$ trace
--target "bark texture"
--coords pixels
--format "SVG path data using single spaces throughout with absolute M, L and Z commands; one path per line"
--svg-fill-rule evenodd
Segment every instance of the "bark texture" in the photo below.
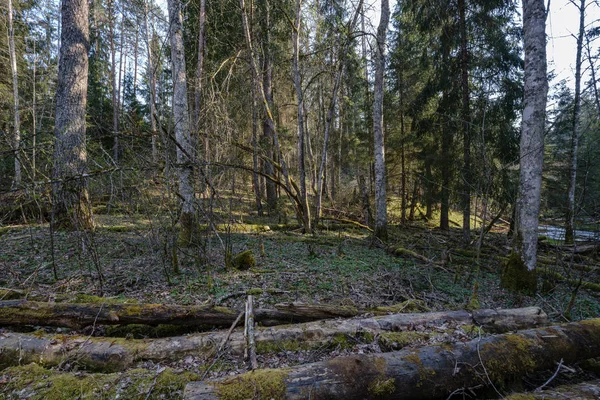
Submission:
M 375 66 L 374 96 L 373 111 L 374 150 L 375 164 L 375 203 L 376 207 L 375 226 L 375 235 L 382 240 L 387 240 L 387 220 L 386 181 L 385 150 L 383 110 L 384 81 L 385 61 L 385 47 L 387 30 L 390 16 L 389 0 L 381 0 L 381 17 L 377 32 L 377 40 Z
M 577 154 L 579 145 L 581 98 L 581 72 L 583 43 L 585 32 L 585 18 L 586 0 L 580 0 L 579 9 L 580 14 L 579 25 L 579 30 L 577 38 L 577 47 L 575 69 L 575 91 L 573 105 L 572 131 L 570 151 L 570 164 L 569 183 L 567 197 L 567 207 L 565 233 L 565 242 L 568 244 L 574 244 L 574 228 L 575 206 L 576 200 L 575 195 L 577 176 Z
M 300 208 L 302 215 L 302 219 L 303 229 L 305 233 L 312 233 L 311 221 L 307 195 L 306 184 L 305 153 L 305 136 L 304 105 L 304 101 L 301 76 L 299 63 L 300 43 L 300 32 L 302 28 L 302 22 L 301 18 L 302 14 L 302 0 L 296 0 L 296 17 L 293 29 L 293 65 L 294 83 L 296 92 L 297 106 L 297 122 L 298 144 L 298 168 L 299 172 L 300 198 L 301 203 Z
M 9 56 L 10 60 L 13 90 L 13 124 L 13 141 L 12 146 L 14 154 L 14 165 L 13 188 L 18 188 L 21 184 L 22 177 L 21 170 L 21 165 L 19 156 L 20 142 L 20 115 L 18 83 L 18 75 L 14 37 L 13 11 L 12 0 L 8 0 L 8 24 Z
M 187 91 L 186 68 L 185 64 L 181 5 L 180 0 L 168 0 L 168 6 L 170 25 L 170 35 L 172 70 L 173 88 L 173 105 L 174 127 L 177 150 L 177 167 L 179 179 L 179 193 L 181 197 L 182 207 L 180 221 L 181 225 L 180 242 L 186 244 L 190 242 L 195 219 L 194 204 L 194 189 L 193 180 L 194 150 L 191 139 Z
M 144 4 L 145 10 L 145 24 L 146 38 L 147 60 L 147 77 L 149 84 L 150 94 L 150 117 L 151 135 L 152 157 L 153 164 L 158 162 L 157 134 L 156 111 L 156 75 L 158 64 L 152 48 L 152 38 L 153 34 L 149 20 L 149 0 L 145 0 Z
M 326 398 L 361 399 L 383 397 L 393 399 L 421 399 L 444 398 L 456 390 L 488 386 L 492 383 L 497 386 L 519 379 L 535 370 L 554 369 L 557 358 L 569 363 L 600 355 L 600 319 L 584 321 L 545 328 L 527 330 L 516 333 L 493 336 L 464 343 L 457 343 L 446 347 L 432 346 L 389 353 L 340 357 L 325 361 L 279 370 L 263 370 L 259 373 L 253 372 L 215 382 L 189 384 L 184 398 L 188 400 L 223 399 L 233 389 L 238 393 L 260 389 L 258 396 L 262 398 L 283 398 L 287 399 Z M 257 386 L 257 376 L 263 383 L 268 377 L 273 383 L 267 387 L 263 385 Z
M 93 227 L 89 202 L 87 184 L 86 121 L 85 117 L 87 94 L 89 34 L 88 17 L 88 2 L 83 0 L 62 1 L 61 16 L 62 14 L 61 41 L 56 99 L 55 133 L 53 177 L 53 224 L 58 227 L 85 229 Z
M 524 105 L 520 146 L 520 180 L 518 202 L 518 219 L 517 250 L 527 270 L 534 271 L 536 264 L 539 216 L 542 176 L 544 141 L 544 131 L 548 85 L 547 76 L 545 23 L 546 19 L 546 12 L 543 0 L 523 0 L 523 26 L 525 59 L 524 82 Z

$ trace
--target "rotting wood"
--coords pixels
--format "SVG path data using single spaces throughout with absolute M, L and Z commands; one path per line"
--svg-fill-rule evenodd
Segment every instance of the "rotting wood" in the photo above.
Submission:
M 517 393 L 505 397 L 506 400 L 534 400 L 538 399 L 551 400 L 578 399 L 596 399 L 600 398 L 600 380 L 595 380 L 571 385 L 565 385 L 537 392 Z
M 48 367 L 66 363 L 75 363 L 82 369 L 107 372 L 127 369 L 137 362 L 147 360 L 157 362 L 177 360 L 191 354 L 211 356 L 227 337 L 229 349 L 233 354 L 242 355 L 246 344 L 242 331 L 227 332 L 223 330 L 212 332 L 167 338 L 142 340 L 115 338 L 99 338 L 68 335 L 44 335 L 7 332 L 0 334 L 0 369 L 12 365 L 36 362 Z M 479 310 L 473 314 L 465 311 L 401 314 L 359 319 L 327 320 L 276 327 L 258 327 L 255 331 L 255 341 L 258 354 L 283 349 L 293 350 L 318 348 L 332 344 L 334 338 L 374 340 L 376 335 L 383 332 L 396 332 L 429 327 L 473 325 L 480 321 L 485 331 L 508 331 L 545 324 L 547 320 L 546 314 L 539 308 L 532 307 L 523 309 L 503 310 Z M 530 315 L 521 318 L 516 315 Z
M 256 350 L 254 321 L 254 315 L 253 296 L 249 294 L 247 301 L 246 324 L 246 329 L 247 345 L 249 364 L 250 368 L 254 370 L 258 368 L 257 358 L 256 357 Z
M 497 335 L 447 346 L 429 346 L 414 350 L 406 350 L 388 353 L 339 357 L 326 361 L 302 365 L 286 369 L 257 371 L 206 383 L 196 382 L 187 385 L 184 400 L 203 400 L 225 398 L 228 392 L 244 393 L 251 389 L 259 398 L 302 399 L 310 398 L 357 399 L 384 397 L 398 399 L 421 399 L 444 398 L 456 390 L 474 388 L 492 384 L 501 391 L 505 384 L 538 370 L 553 369 L 556 360 L 562 358 L 569 363 L 600 355 L 600 319 L 589 320 L 544 328 L 526 330 L 511 334 Z M 262 382 L 267 377 L 274 381 L 269 387 L 255 385 L 257 376 Z
M 102 325 L 146 324 L 153 325 L 161 324 L 182 325 L 202 325 L 226 327 L 231 325 L 237 316 L 236 311 L 225 308 L 206 306 L 178 306 L 158 304 L 115 304 L 93 303 L 56 303 L 36 302 L 24 300 L 9 300 L 0 302 L 0 326 L 22 325 L 45 326 L 57 326 L 78 329 L 94 324 Z
M 121 325 L 136 324 L 157 325 L 162 324 L 192 326 L 206 326 L 229 327 L 236 318 L 238 311 L 223 307 L 215 307 L 210 305 L 190 306 L 155 304 L 118 304 L 97 302 L 91 303 L 60 303 L 40 302 L 19 299 L 0 301 L 0 326 L 21 326 L 25 325 L 66 327 L 74 329 L 80 329 L 93 324 L 104 325 Z M 343 307 L 337 314 L 333 307 L 327 312 L 323 311 L 328 307 L 322 307 L 320 312 L 311 312 L 305 309 L 301 312 L 295 312 L 291 309 L 285 310 L 259 309 L 255 310 L 255 320 L 266 326 L 313 321 L 318 319 L 355 316 L 365 312 L 360 310 L 350 315 Z

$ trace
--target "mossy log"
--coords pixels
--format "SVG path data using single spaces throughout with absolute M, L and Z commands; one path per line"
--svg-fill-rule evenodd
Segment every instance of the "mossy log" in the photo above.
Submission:
M 197 306 L 187 306 L 152 304 L 130 304 L 106 301 L 95 301 L 91 303 L 54 303 L 30 301 L 23 299 L 0 301 L 0 326 L 53 326 L 79 329 L 92 325 L 118 325 L 141 324 L 155 326 L 160 324 L 196 327 L 203 326 L 229 327 L 237 317 L 238 311 L 222 307 L 214 307 L 209 305 Z M 403 326 L 425 324 L 446 319 L 472 324 L 487 325 L 490 320 L 497 318 L 489 326 L 496 327 L 502 324 L 513 324 L 518 330 L 520 320 L 528 327 L 544 324 L 547 318 L 537 307 L 512 310 L 476 310 L 472 315 L 463 311 L 432 313 L 418 313 L 390 316 L 389 320 L 402 329 Z M 380 315 L 399 311 L 403 308 L 378 308 L 371 310 L 363 310 L 348 306 L 337 306 L 295 303 L 275 305 L 276 309 L 255 309 L 255 320 L 265 326 L 307 322 L 326 319 L 355 317 L 369 312 Z M 486 323 L 476 321 L 488 314 L 494 317 L 487 317 Z
M 235 397 L 236 393 L 249 393 L 256 398 L 295 399 L 363 399 L 368 398 L 421 399 L 445 398 L 452 392 L 462 389 L 467 390 L 493 385 L 501 391 L 507 384 L 537 370 L 554 369 L 556 361 L 562 358 L 567 364 L 600 355 L 600 319 L 595 319 L 551 327 L 526 330 L 511 334 L 498 335 L 447 346 L 429 346 L 414 350 L 405 350 L 388 353 L 346 356 L 280 370 L 262 370 L 207 383 L 196 382 L 188 384 L 184 396 L 184 400 L 199 400 L 241 398 Z
M 565 385 L 536 392 L 516 393 L 505 397 L 506 400 L 553 400 L 576 399 L 600 399 L 600 380 L 595 380 L 571 385 Z
M 44 335 L 6 332 L 0 335 L 0 369 L 7 366 L 34 362 L 51 367 L 66 362 L 76 362 L 81 369 L 100 371 L 118 371 L 128 369 L 137 362 L 147 360 L 156 362 L 176 360 L 190 354 L 213 354 L 218 346 L 225 341 L 228 332 L 222 331 L 167 338 L 138 340 L 134 339 L 85 337 L 73 335 Z M 351 338 L 371 340 L 381 332 L 396 332 L 413 329 L 418 326 L 427 327 L 438 327 L 445 324 L 464 325 L 483 324 L 485 330 L 507 331 L 516 329 L 526 324 L 527 317 L 519 318 L 514 315 L 530 315 L 528 326 L 535 326 L 546 322 L 546 315 L 537 307 L 523 309 L 505 310 L 479 310 L 473 314 L 463 311 L 392 315 L 363 319 L 329 320 L 276 327 L 260 327 L 255 329 L 255 341 L 258 353 L 286 350 L 313 349 L 328 345 L 341 345 L 352 342 Z M 243 332 L 237 330 L 228 337 L 228 344 L 232 354 L 242 354 L 245 347 Z
M 156 325 L 160 324 L 183 325 L 230 326 L 237 317 L 238 312 L 226 308 L 207 306 L 183 306 L 156 304 L 115 304 L 93 303 L 58 303 L 38 302 L 23 300 L 0 301 L 0 326 L 32 325 L 37 326 L 56 326 L 77 329 L 96 324 L 101 325 L 114 325 L 137 324 Z
M 100 325 L 121 325 L 136 324 L 155 325 L 164 324 L 173 325 L 219 327 L 229 327 L 237 317 L 238 311 L 223 307 L 205 306 L 189 306 L 154 304 L 134 304 L 106 303 L 99 301 L 91 303 L 58 303 L 40 302 L 19 299 L 0 301 L 0 326 L 21 326 L 25 325 L 66 327 L 74 329 L 78 329 L 95 324 Z M 267 326 L 314 321 L 320 319 L 357 316 L 359 311 L 349 314 L 349 310 L 342 307 L 314 306 L 312 310 L 310 306 L 304 308 L 284 307 L 280 310 L 266 309 L 255 309 L 255 320 Z
M 403 257 L 410 257 L 416 259 L 425 263 L 431 263 L 432 261 L 428 258 L 412 250 L 407 249 L 400 246 L 396 247 L 393 246 L 388 248 L 388 252 L 396 256 Z

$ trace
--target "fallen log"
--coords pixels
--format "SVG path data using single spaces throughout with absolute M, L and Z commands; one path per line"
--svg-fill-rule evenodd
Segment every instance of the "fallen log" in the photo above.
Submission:
M 147 360 L 156 362 L 177 360 L 191 354 L 212 355 L 217 347 L 228 337 L 228 345 L 233 354 L 243 354 L 245 343 L 242 331 L 231 332 L 220 331 L 168 338 L 139 340 L 118 338 L 103 338 L 63 335 L 49 336 L 10 332 L 0 333 L 0 369 L 13 365 L 34 362 L 47 366 L 54 366 L 63 363 L 76 363 L 80 368 L 95 371 L 119 371 L 129 368 L 137 362 Z M 369 342 L 384 332 L 397 332 L 419 328 L 423 330 L 428 327 L 476 325 L 480 322 L 485 330 L 504 331 L 540 325 L 546 322 L 547 316 L 540 308 L 533 307 L 524 309 L 504 310 L 479 310 L 472 314 L 466 311 L 460 311 L 391 315 L 371 318 L 344 320 L 328 320 L 277 327 L 264 327 L 255 329 L 255 339 L 257 354 L 283 350 L 314 349 L 330 345 L 348 345 L 355 342 L 350 339 L 362 339 Z
M 180 306 L 156 304 L 115 304 L 93 303 L 56 303 L 38 302 L 23 300 L 0 301 L 0 326 L 20 326 L 24 325 L 43 326 L 55 326 L 79 329 L 92 325 L 111 325 L 140 324 L 155 325 L 159 324 L 186 325 L 230 326 L 237 316 L 237 312 L 226 308 L 207 306 Z
M 54 326 L 80 329 L 92 325 L 119 325 L 140 324 L 156 326 L 161 324 L 197 327 L 202 326 L 230 327 L 238 314 L 236 310 L 208 305 L 194 306 L 163 305 L 159 304 L 84 303 L 38 302 L 19 299 L 0 301 L 0 326 Z M 349 306 L 316 305 L 299 303 L 279 304 L 275 305 L 276 309 L 255 309 L 255 320 L 265 326 L 316 321 L 321 319 L 348 318 L 370 313 L 378 315 L 416 309 L 416 305 L 409 301 L 395 307 L 380 307 L 370 310 L 360 309 Z M 533 326 L 545 323 L 545 315 L 540 314 L 538 308 L 510 310 L 508 315 L 502 315 L 500 320 L 489 326 L 496 326 L 500 323 L 508 323 L 507 317 L 521 319 L 530 327 L 532 323 L 531 318 L 543 318 Z M 487 323 L 471 322 L 471 315 L 451 313 L 424 313 L 421 318 L 416 314 L 409 314 L 405 317 L 394 317 L 395 321 L 405 320 L 417 325 L 419 318 L 431 319 L 456 318 L 460 314 L 466 322 L 486 325 Z M 476 319 L 488 314 L 493 317 L 505 311 L 475 310 L 472 317 Z M 520 329 L 517 321 L 514 329 Z
M 162 324 L 192 326 L 206 326 L 229 327 L 235 319 L 239 312 L 228 308 L 209 305 L 189 306 L 154 304 L 108 304 L 100 302 L 92 303 L 60 303 L 38 302 L 18 299 L 0 301 L 0 326 L 21 326 L 26 325 L 67 327 L 73 329 L 80 329 L 94 324 L 99 325 L 123 325 L 134 324 L 157 325 Z M 312 321 L 320 319 L 356 316 L 366 311 L 342 307 L 322 306 L 308 306 L 289 307 L 282 306 L 282 310 L 264 309 L 256 309 L 254 318 L 265 326 Z
M 563 359 L 567 364 L 600 355 L 600 318 L 545 328 L 527 330 L 512 334 L 499 335 L 448 346 L 430 346 L 414 350 L 406 350 L 388 353 L 339 357 L 326 361 L 302 365 L 287 369 L 261 370 L 207 383 L 196 382 L 188 384 L 184 396 L 185 400 L 225 399 L 234 393 L 241 398 L 303 399 L 312 398 L 345 399 L 345 400 L 383 397 L 397 399 L 427 399 L 444 398 L 457 390 L 493 386 L 501 389 L 506 383 L 513 381 L 537 370 L 552 369 L 556 360 Z
M 585 399 L 600 399 L 600 380 L 595 380 L 571 385 L 565 385 L 541 391 L 537 391 L 524 393 L 519 393 L 510 395 L 505 398 L 507 400 L 534 400 L 538 399 L 543 400 Z

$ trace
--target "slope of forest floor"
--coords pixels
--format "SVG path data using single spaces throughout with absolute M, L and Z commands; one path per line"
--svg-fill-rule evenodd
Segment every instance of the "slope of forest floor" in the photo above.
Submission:
M 51 232 L 47 224 L 7 225 L 0 227 L 0 287 L 24 290 L 41 298 L 70 297 L 74 302 L 107 301 L 93 296 L 119 301 L 189 305 L 211 304 L 242 310 L 248 293 L 256 295 L 256 308 L 271 308 L 274 304 L 295 302 L 351 306 L 367 309 L 379 306 L 412 305 L 407 311 L 425 311 L 540 306 L 555 323 L 597 317 L 600 313 L 597 268 L 597 254 L 585 255 L 573 254 L 549 241 L 540 241 L 541 290 L 534 296 L 511 294 L 499 286 L 502 264 L 509 252 L 510 242 L 501 230 L 490 232 L 485 237 L 478 255 L 476 249 L 477 237 L 474 231 L 473 242 L 468 247 L 461 244 L 462 233 L 459 229 L 443 232 L 422 222 L 391 227 L 389 245 L 373 242 L 370 232 L 354 225 L 324 221 L 315 235 L 303 235 L 300 230 L 266 217 L 237 215 L 234 222 L 216 225 L 216 232 L 208 230 L 198 235 L 193 244 L 186 247 L 177 246 L 177 234 L 166 219 L 151 218 L 143 214 L 119 214 L 115 212 L 95 215 L 97 227 L 95 233 Z M 177 398 L 187 380 L 215 377 L 245 370 L 246 366 L 239 357 L 224 355 L 214 360 L 191 357 L 168 364 L 141 363 L 138 369 L 123 373 L 86 375 L 82 372 L 50 371 L 37 366 L 12 367 L 0 372 L 0 398 L 35 398 L 37 391 L 27 396 L 28 383 L 41 379 L 49 387 L 58 387 L 58 381 L 72 385 L 74 379 L 97 397 L 114 398 L 122 388 L 121 398 L 135 398 L 128 390 L 138 390 L 138 398 Z M 380 351 L 367 342 L 357 342 L 347 346 L 330 346 L 317 350 L 277 349 L 259 356 L 260 367 L 286 366 L 315 361 L 347 353 Z M 236 254 L 251 249 L 257 266 L 245 271 L 225 268 L 226 253 Z M 120 331 L 113 328 L 112 334 L 140 338 L 165 336 L 161 329 L 131 328 Z M 44 328 L 46 333 L 69 332 L 63 328 Z M 107 334 L 104 329 L 96 329 L 94 335 Z M 57 398 L 77 398 L 81 393 L 75 394 Z M 582 280 L 591 284 L 586 287 L 581 285 Z M 174 333 L 190 333 L 181 329 Z

